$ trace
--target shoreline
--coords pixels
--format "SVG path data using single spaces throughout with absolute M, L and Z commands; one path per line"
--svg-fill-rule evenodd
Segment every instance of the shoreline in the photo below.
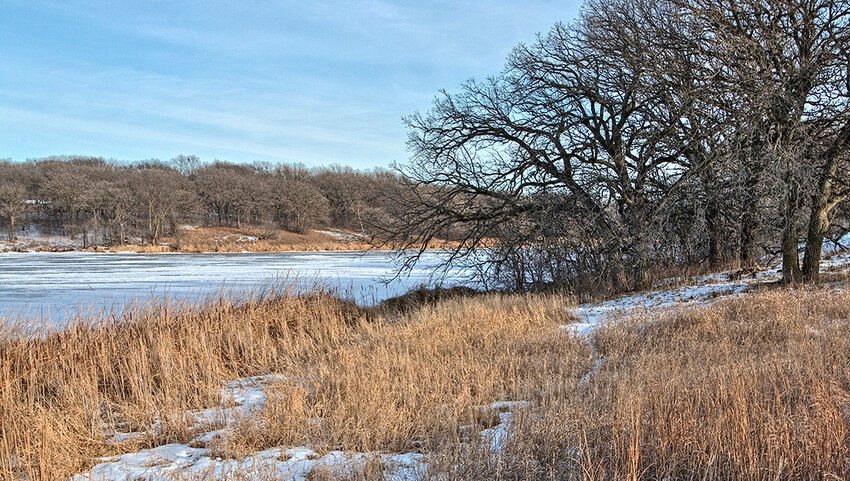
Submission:
M 68 236 L 28 236 L 20 237 L 14 242 L 0 240 L 0 253 L 11 252 L 25 253 L 42 252 L 52 253 L 77 252 L 112 254 L 121 253 L 154 254 L 170 253 L 179 254 L 253 253 L 307 252 L 344 252 L 395 251 L 399 250 L 396 246 L 378 245 L 368 241 L 367 235 L 341 230 L 317 229 L 302 233 L 291 232 L 280 229 L 270 232 L 259 233 L 256 228 L 204 227 L 185 228 L 179 240 L 170 236 L 161 238 L 157 244 L 148 244 L 140 243 L 138 237 L 123 245 L 111 244 L 94 247 L 83 247 L 83 243 L 79 238 L 73 239 Z M 426 250 L 437 250 L 455 247 L 456 243 L 448 241 L 436 241 Z
M 335 249 L 303 250 L 295 249 L 291 250 L 241 251 L 230 250 L 216 251 L 188 251 L 184 250 L 174 251 L 163 250 L 159 251 L 111 250 L 72 249 L 66 250 L 0 250 L 0 255 L 7 254 L 89 254 L 112 255 L 197 255 L 232 254 L 237 255 L 260 254 L 284 254 L 288 253 L 301 254 L 355 253 L 383 252 L 388 253 L 401 251 L 406 249 L 383 248 L 376 247 L 364 249 Z M 451 247 L 428 247 L 424 252 L 437 252 L 451 249 Z
M 60 250 L 56 249 L 20 250 L 0 250 L 0 254 L 68 254 L 72 253 L 89 254 L 116 255 L 124 254 L 143 255 L 147 254 L 154 255 L 198 255 L 221 254 L 272 254 L 295 253 L 333 253 L 337 252 L 341 253 L 350 252 L 393 252 L 397 249 L 377 248 L 357 249 L 328 249 L 306 250 L 302 249 L 282 250 L 259 250 L 255 251 L 241 250 L 201 251 L 177 250 L 127 250 L 95 249 L 72 249 Z M 444 248 L 427 248 L 426 251 L 435 251 L 444 249 Z

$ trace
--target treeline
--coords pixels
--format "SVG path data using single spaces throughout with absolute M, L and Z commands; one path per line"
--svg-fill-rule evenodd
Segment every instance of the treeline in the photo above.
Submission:
M 442 93 L 429 112 L 406 118 L 413 160 L 402 169 L 409 178 L 429 187 L 398 197 L 397 216 L 384 232 L 414 248 L 451 228 L 463 240 L 455 255 L 483 268 L 507 287 L 522 289 L 541 285 L 592 282 L 620 289 L 645 288 L 652 284 L 653 272 L 673 265 L 750 266 L 772 256 L 781 257 L 785 282 L 817 281 L 824 239 L 840 237 L 848 231 L 850 176 L 850 6 L 847 0 L 594 0 L 586 3 L 577 22 L 557 25 L 535 42 L 514 48 L 502 73 L 481 81 L 470 80 L 456 93 Z M 484 255 L 475 247 L 496 245 Z
M 0 222 L 11 241 L 23 229 L 35 229 L 41 233 L 81 238 L 85 247 L 105 244 L 122 245 L 127 242 L 158 244 L 163 236 L 171 236 L 179 243 L 181 225 L 281 228 L 296 232 L 304 232 L 313 227 L 324 226 L 367 233 L 367 222 L 385 216 L 378 198 L 401 182 L 399 175 L 383 170 L 359 171 L 344 167 L 308 169 L 298 165 L 237 164 L 220 161 L 202 163 L 197 157 L 180 155 L 169 162 L 154 160 L 127 164 L 88 157 L 56 157 L 22 162 L 0 161 Z

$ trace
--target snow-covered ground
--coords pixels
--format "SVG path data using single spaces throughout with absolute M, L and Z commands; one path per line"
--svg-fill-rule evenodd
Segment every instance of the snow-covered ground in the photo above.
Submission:
M 775 265 L 770 268 L 749 273 L 739 273 L 732 271 L 697 277 L 684 285 L 665 288 L 657 288 L 650 291 L 632 294 L 600 302 L 583 304 L 574 309 L 573 314 L 579 321 L 563 327 L 578 335 L 587 336 L 599 324 L 636 313 L 658 311 L 673 307 L 680 308 L 687 308 L 706 304 L 718 299 L 742 294 L 755 285 L 779 281 L 782 273 Z M 841 253 L 830 256 L 822 261 L 821 272 L 850 269 L 850 253 Z
M 227 384 L 222 390 L 222 398 L 229 407 L 214 408 L 190 413 L 195 422 L 194 432 L 199 433 L 187 444 L 175 443 L 104 458 L 87 472 L 74 476 L 71 481 L 148 481 L 178 478 L 182 476 L 199 476 L 205 479 L 226 479 L 237 473 L 246 473 L 266 479 L 306 480 L 311 473 L 320 470 L 340 475 L 367 463 L 379 463 L 388 481 L 404 481 L 420 479 L 427 465 L 427 457 L 419 453 L 366 453 L 335 451 L 319 454 L 308 447 L 274 448 L 257 452 L 240 459 L 227 459 L 217 456 L 204 446 L 227 433 L 236 422 L 258 412 L 266 402 L 265 387 L 274 382 L 287 382 L 282 376 L 271 375 L 237 379 Z M 514 410 L 529 403 L 504 401 L 478 407 L 498 414 L 499 423 L 477 434 L 493 453 L 500 452 L 506 439 Z M 116 443 L 143 437 L 147 434 L 139 432 L 108 433 Z
M 735 280 L 730 280 L 730 273 L 714 274 L 697 278 L 692 285 L 657 289 L 647 292 L 633 294 L 596 303 L 580 304 L 572 313 L 579 321 L 563 327 L 578 335 L 587 336 L 597 325 L 631 314 L 661 310 L 671 307 L 687 307 L 708 303 L 715 299 L 743 293 L 754 284 L 778 279 L 779 274 L 769 271 L 761 271 L 750 277 L 745 277 Z
M 59 251 L 69 251 L 81 249 L 83 244 L 82 239 L 79 235 L 76 239 L 71 239 L 70 236 L 46 234 L 36 230 L 30 229 L 29 230 L 17 233 L 15 242 L 9 241 L 7 237 L 0 237 L 0 253 L 14 251 L 34 251 L 38 250 Z
M 334 451 L 320 456 L 309 448 L 274 448 L 255 453 L 239 460 L 211 457 L 205 448 L 193 448 L 183 444 L 170 444 L 106 459 L 86 473 L 74 476 L 73 481 L 99 481 L 103 480 L 126 481 L 140 481 L 174 479 L 183 476 L 198 476 L 204 479 L 228 479 L 238 473 L 246 473 L 266 479 L 306 480 L 312 471 L 325 470 L 340 475 L 362 463 L 380 462 L 388 480 L 417 480 L 417 474 L 422 468 L 421 461 L 423 456 L 417 453 L 397 454 L 371 454 Z
M 335 239 L 346 242 L 359 241 L 363 241 L 366 239 L 364 235 L 361 234 L 349 233 L 337 230 L 316 230 L 317 233 L 329 236 Z

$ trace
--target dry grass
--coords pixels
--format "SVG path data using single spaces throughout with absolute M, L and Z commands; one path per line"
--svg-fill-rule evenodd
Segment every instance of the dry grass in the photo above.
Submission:
M 233 435 L 208 447 L 221 456 L 238 457 L 269 446 L 309 444 L 317 449 L 406 450 L 439 440 L 459 438 L 462 426 L 479 422 L 476 406 L 500 399 L 524 399 L 533 397 L 538 385 L 553 376 L 573 383 L 590 361 L 585 347 L 557 330 L 558 323 L 565 321 L 562 299 L 490 296 L 475 302 L 450 301 L 416 311 L 391 323 L 379 320 L 374 313 L 321 294 L 309 296 L 290 296 L 238 305 L 226 301 L 210 306 L 159 307 L 131 313 L 129 319 L 90 326 L 79 324 L 66 330 L 22 338 L 9 332 L 0 341 L 0 479 L 58 479 L 86 469 L 98 457 L 171 442 L 187 442 L 193 438 L 193 421 L 186 411 L 218 405 L 221 384 L 232 378 L 278 372 L 294 380 L 271 386 L 262 424 L 248 418 L 238 425 Z M 160 430 L 144 439 L 118 445 L 109 442 L 109 432 L 146 431 L 158 420 Z M 565 362 L 546 364 L 553 357 L 564 358 Z
M 822 288 L 814 290 L 776 290 L 718 302 L 709 308 L 623 320 L 598 330 L 593 341 L 578 340 L 557 327 L 568 322 L 567 299 L 554 295 L 519 296 L 490 294 L 449 298 L 393 311 L 363 309 L 322 294 L 267 299 L 240 306 L 223 301 L 213 306 L 140 311 L 135 318 L 23 340 L 7 334 L 0 342 L 0 479 L 60 479 L 91 465 L 95 457 L 194 437 L 184 412 L 219 404 L 219 386 L 231 378 L 277 372 L 288 378 L 267 388 L 268 402 L 259 415 L 241 420 L 229 435 L 206 446 L 218 456 L 235 459 L 269 447 L 307 445 L 320 452 L 338 449 L 365 452 L 422 452 L 430 455 L 426 477 L 437 479 L 850 479 L 850 293 Z M 495 453 L 479 443 L 476 433 L 499 422 L 493 411 L 480 408 L 497 400 L 530 400 L 530 406 L 518 410 L 503 452 Z M 384 479 L 378 458 L 341 472 L 316 467 L 310 479 Z M 159 434 L 125 445 L 110 444 L 105 431 L 149 428 L 158 419 L 163 427 Z M 229 479 L 275 479 L 274 473 L 239 471 Z M 593 372 L 595 352 L 605 361 Z
M 707 308 L 649 318 L 628 319 L 598 331 L 595 342 L 604 364 L 589 380 L 520 413 L 505 453 L 497 459 L 460 449 L 443 454 L 441 479 L 733 479 L 756 480 L 797 479 L 850 479 L 850 294 L 820 290 L 773 291 L 727 300 Z
M 369 238 L 353 232 L 334 229 L 323 230 L 319 229 L 301 233 L 293 232 L 274 227 L 246 227 L 240 228 L 207 226 L 186 227 L 181 232 L 179 241 L 171 236 L 164 236 L 160 238 L 157 245 L 130 243 L 124 245 L 112 244 L 101 245 L 84 249 L 90 252 L 108 252 L 160 253 L 169 252 L 202 253 L 213 252 L 231 253 L 240 252 L 280 252 L 361 251 L 373 249 L 388 250 L 404 248 L 400 245 L 379 243 L 373 244 Z M 15 242 L 0 243 L 0 248 L 18 252 L 40 251 L 49 252 L 61 252 L 82 250 L 82 241 L 78 238 L 73 241 L 67 237 L 57 238 L 36 238 L 22 239 Z M 428 244 L 428 249 L 443 249 L 457 247 L 457 242 L 434 240 Z M 63 242 L 57 244 L 57 239 Z
M 306 481 L 384 481 L 388 479 L 387 472 L 391 467 L 385 466 L 379 456 L 366 456 L 366 457 L 348 460 L 344 465 L 335 465 L 331 466 L 319 463 L 306 473 Z M 221 479 L 226 479 L 230 481 L 279 481 L 292 478 L 292 473 L 278 469 L 273 466 L 239 466 L 232 469 L 227 469 L 222 473 L 177 473 L 166 478 L 167 481 L 217 481 Z
M 198 227 L 185 231 L 180 250 L 187 252 L 269 252 L 361 250 L 369 249 L 371 245 L 352 233 L 341 233 L 345 237 L 339 238 L 317 231 L 310 231 L 303 233 L 292 232 L 281 229 L 244 228 L 240 229 L 223 227 Z
M 404 294 L 382 301 L 379 305 L 379 310 L 391 315 L 395 313 L 406 313 L 422 307 L 428 305 L 432 306 L 450 299 L 455 299 L 468 298 L 485 295 L 485 291 L 480 291 L 472 288 L 460 286 L 448 287 L 450 288 L 438 287 L 433 288 L 421 287 L 413 289 Z
M 246 442 L 254 449 L 283 445 L 308 445 L 321 452 L 336 449 L 364 452 L 380 451 L 405 452 L 420 450 L 431 451 L 440 444 L 463 440 L 472 431 L 477 432 L 492 425 L 493 416 L 483 416 L 480 407 L 498 400 L 538 400 L 542 386 L 573 385 L 592 363 L 587 346 L 558 330 L 558 325 L 567 321 L 564 299 L 553 296 L 535 298 L 491 295 L 471 300 L 457 299 L 421 308 L 397 322 L 375 324 L 360 332 L 356 340 L 315 359 L 307 375 L 298 382 L 281 382 L 271 386 L 267 405 L 256 422 L 245 423 L 234 437 L 234 443 Z
M 374 458 L 370 458 L 365 460 L 354 462 L 342 469 L 332 469 L 326 466 L 318 466 L 310 471 L 306 477 L 306 481 L 382 481 L 386 479 L 385 472 L 386 467 L 381 463 L 380 459 Z
M 96 457 L 145 446 L 191 439 L 192 422 L 184 411 L 219 405 L 219 389 L 227 379 L 271 372 L 288 372 L 352 336 L 358 325 L 368 322 L 368 317 L 361 309 L 321 294 L 309 296 L 292 296 L 240 305 L 223 300 L 214 305 L 147 308 L 129 314 L 128 319 L 91 326 L 79 324 L 63 331 L 22 338 L 9 330 L 0 340 L 0 479 L 15 479 L 18 474 L 27 474 L 30 479 L 57 479 L 86 468 Z M 114 446 L 105 433 L 147 430 L 155 421 L 160 421 L 160 434 L 129 446 Z

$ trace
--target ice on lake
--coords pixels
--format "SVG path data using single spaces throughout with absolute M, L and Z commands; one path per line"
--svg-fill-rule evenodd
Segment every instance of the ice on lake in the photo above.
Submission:
M 436 273 L 434 268 L 441 263 L 441 253 L 427 252 L 413 270 L 404 276 L 385 282 L 395 274 L 398 265 L 392 252 L 317 252 L 189 254 L 110 254 L 72 252 L 68 253 L 0 253 L 0 317 L 32 318 L 49 316 L 52 321 L 61 321 L 78 309 L 120 309 L 125 303 L 156 298 L 168 297 L 173 299 L 200 298 L 223 290 L 250 291 L 276 281 L 295 283 L 299 285 L 320 285 L 332 289 L 362 304 L 372 304 L 423 285 L 457 285 L 465 282 L 467 276 L 459 269 Z

